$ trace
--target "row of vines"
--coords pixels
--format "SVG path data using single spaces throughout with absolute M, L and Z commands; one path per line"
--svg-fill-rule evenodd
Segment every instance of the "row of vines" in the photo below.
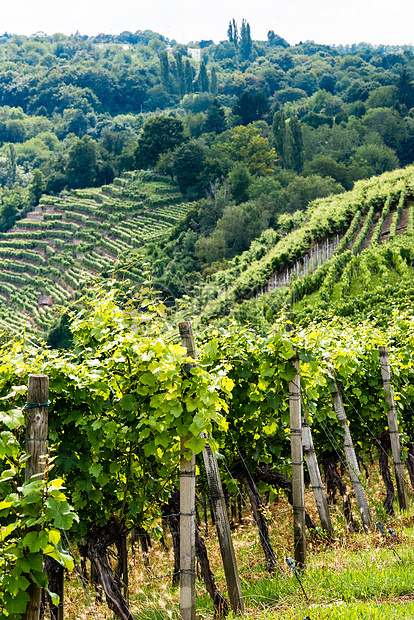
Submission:
M 74 349 L 65 353 L 33 348 L 27 343 L 12 340 L 0 352 L 0 608 L 5 617 L 18 620 L 23 610 L 28 579 L 44 584 L 39 569 L 39 551 L 69 565 L 61 544 L 61 530 L 70 529 L 69 537 L 81 546 L 85 555 L 96 562 L 96 545 L 102 545 L 110 527 L 113 535 L 115 514 L 117 526 L 115 538 L 138 526 L 158 537 L 162 534 L 162 518 L 179 485 L 180 438 L 187 436 L 186 449 L 200 455 L 206 443 L 201 433 L 208 433 L 228 466 L 222 473 L 225 486 L 231 490 L 235 478 L 251 494 L 253 481 L 271 490 L 290 489 L 289 384 L 296 371 L 290 361 L 296 346 L 300 354 L 303 397 L 320 463 L 329 464 L 325 471 L 336 470 L 338 459 L 328 435 L 332 435 L 339 444 L 343 435 L 332 406 L 330 375 L 325 355 L 332 357 L 355 443 L 362 455 L 379 441 L 385 450 L 386 407 L 377 347 L 385 345 L 389 348 L 400 426 L 411 479 L 414 482 L 413 414 L 414 388 L 414 324 L 410 313 L 389 317 L 386 329 L 374 328 L 371 322 L 353 323 L 342 317 L 327 326 L 319 321 L 287 334 L 282 324 L 276 325 L 264 336 L 234 324 L 223 330 L 212 328 L 202 330 L 198 343 L 199 366 L 189 369 L 186 353 L 164 319 L 165 308 L 151 296 L 150 285 L 137 296 L 94 288 L 85 299 L 86 309 L 72 315 Z M 47 480 L 23 482 L 25 457 L 23 441 L 25 390 L 29 373 L 47 373 L 50 383 L 49 439 L 52 448 Z M 273 570 L 271 558 L 265 556 L 269 570 Z M 389 463 L 382 463 L 385 474 Z

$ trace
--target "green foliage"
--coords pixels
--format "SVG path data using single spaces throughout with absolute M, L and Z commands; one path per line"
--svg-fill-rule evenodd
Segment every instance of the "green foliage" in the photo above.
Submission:
M 204 62 L 205 61 L 203 61 L 200 66 L 199 77 L 198 75 L 199 90 L 202 92 L 209 92 L 209 81 L 206 66 Z
M 288 125 L 287 152 L 287 167 L 292 169 L 299 174 L 302 171 L 304 162 L 303 155 L 303 141 L 301 125 L 297 118 L 298 117 L 292 117 Z
M 194 89 L 193 83 L 194 77 L 193 70 L 190 63 L 189 59 L 187 58 L 185 62 L 184 69 L 185 90 L 186 94 L 192 93 Z
M 97 165 L 96 144 L 89 136 L 85 136 L 81 139 L 77 139 L 71 148 L 68 155 L 67 174 L 68 180 L 71 186 L 75 188 L 86 188 L 94 185 L 97 173 Z
M 174 149 L 179 146 L 184 142 L 184 128 L 181 120 L 165 116 L 156 116 L 149 119 L 144 125 L 139 137 L 136 151 L 135 152 L 135 159 L 137 167 L 147 168 L 155 165 L 160 155 Z
M 61 541 L 61 530 L 68 530 L 78 518 L 66 499 L 62 478 L 50 479 L 50 473 L 54 466 L 49 454 L 43 479 L 35 476 L 24 482 L 24 471 L 28 456 L 20 444 L 22 431 L 24 427 L 24 414 L 19 404 L 26 389 L 23 385 L 18 385 L 0 399 L 0 495 L 2 499 L 0 504 L 0 608 L 3 617 L 18 620 L 23 617 L 29 598 L 27 591 L 29 583 L 33 582 L 42 587 L 47 587 L 47 581 L 42 568 L 42 555 L 49 555 L 71 571 L 73 567 L 73 561 L 70 555 L 64 551 Z M 16 371 L 15 364 L 22 358 L 23 348 L 18 344 L 2 351 L 2 369 L 1 389 L 3 393 L 10 377 Z
M 249 59 L 252 53 L 252 43 L 249 23 L 243 18 L 240 33 L 240 37 L 239 52 L 241 60 L 245 61 Z
M 233 324 L 224 330 L 210 332 L 208 340 L 204 345 L 200 354 L 200 362 L 209 369 L 220 368 L 225 361 L 228 369 L 228 376 L 234 385 L 229 403 L 228 428 L 225 433 L 216 433 L 215 438 L 230 467 L 240 460 L 239 448 L 250 470 L 254 471 L 259 463 L 283 463 L 287 453 L 287 429 L 289 425 L 288 384 L 295 374 L 295 369 L 290 361 L 293 351 L 289 339 L 280 331 L 261 338 L 252 330 L 240 329 L 240 325 Z
M 27 192 L 16 185 L 11 189 L 5 188 L 0 195 L 1 200 L 0 209 L 0 231 L 4 232 L 11 228 L 22 213 L 24 213 L 28 205 Z
M 260 134 L 260 130 L 251 124 L 246 127 L 242 126 L 238 126 L 234 129 L 231 138 L 224 143 L 226 149 L 235 161 L 242 162 L 247 166 L 251 174 L 263 176 L 270 175 L 274 170 L 276 154 L 273 148 L 270 148 L 269 141 Z
M 252 180 L 251 174 L 250 174 L 248 169 L 244 163 L 240 162 L 235 164 L 231 171 L 229 175 L 229 179 L 231 186 L 232 195 L 236 203 L 239 204 L 243 202 L 247 202 L 249 195 L 248 191 Z
M 227 127 L 226 122 L 224 110 L 223 106 L 221 106 L 217 100 L 218 99 L 214 99 L 207 113 L 204 127 L 206 132 L 210 133 L 213 132 L 219 134 L 225 131 Z
M 35 170 L 31 181 L 28 187 L 28 190 L 30 198 L 31 205 L 34 206 L 38 205 L 40 199 L 45 189 L 44 176 L 40 170 Z
M 286 126 L 285 117 L 283 111 L 276 111 L 273 118 L 272 127 L 273 137 L 276 153 L 282 164 L 286 163 L 285 162 L 286 140 Z
M 269 111 L 269 104 L 265 95 L 260 91 L 254 92 L 249 90 L 243 92 L 238 98 L 232 109 L 233 114 L 241 119 L 242 124 L 246 126 L 255 121 L 263 118 Z
M 191 199 L 199 197 L 203 186 L 202 175 L 204 166 L 205 152 L 202 143 L 194 140 L 184 144 L 175 151 L 173 157 L 173 169 L 175 174 L 181 191 Z
M 162 501 L 166 499 L 176 476 L 180 458 L 180 438 L 185 439 L 185 448 L 199 454 L 206 444 L 200 433 L 226 428 L 225 412 L 228 408 L 222 396 L 229 397 L 232 385 L 222 367 L 211 373 L 202 367 L 188 369 L 186 349 L 171 342 L 164 330 L 164 306 L 152 298 L 148 285 L 140 290 L 140 297 L 134 297 L 127 291 L 93 289 L 85 300 L 86 310 L 72 314 L 73 349 L 66 352 L 49 351 L 30 352 L 26 359 L 23 379 L 34 369 L 49 374 L 53 413 L 49 420 L 49 438 L 58 448 L 54 467 L 64 480 L 74 508 L 79 512 L 81 520 L 74 531 L 78 537 L 87 535 L 93 527 L 105 524 L 114 512 L 130 526 L 140 523 L 149 525 L 159 517 Z M 0 383 L 0 393 L 4 394 L 16 378 L 20 368 L 21 350 L 11 347 L 2 352 L 2 373 Z

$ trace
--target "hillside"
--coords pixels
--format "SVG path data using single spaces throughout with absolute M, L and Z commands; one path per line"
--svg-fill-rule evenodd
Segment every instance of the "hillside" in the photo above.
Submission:
M 262 319 L 267 312 L 267 320 L 273 320 L 282 309 L 298 319 L 308 315 L 308 319 L 319 312 L 346 304 L 342 314 L 351 314 L 353 305 L 351 296 L 392 285 L 405 288 L 411 277 L 410 265 L 414 262 L 413 220 L 414 167 L 410 167 L 358 182 L 351 192 L 316 201 L 308 208 L 303 225 L 283 236 L 267 231 L 253 243 L 249 251 L 234 259 L 227 270 L 214 274 L 200 296 L 203 302 L 202 321 L 222 320 L 229 315 L 254 322 Z
M 272 323 L 282 310 L 298 321 L 309 321 L 319 313 L 334 312 L 345 316 L 356 312 L 355 308 L 372 304 L 372 291 L 378 287 L 379 302 L 384 294 L 384 288 L 392 286 L 392 296 L 407 296 L 407 283 L 411 278 L 413 218 L 414 166 L 357 183 L 351 192 L 315 201 L 301 217 L 303 223 L 298 225 L 296 215 L 285 215 L 284 228 L 294 228 L 289 233 L 268 229 L 253 241 L 249 249 L 229 262 L 229 268 L 214 273 L 196 286 L 191 297 L 192 311 L 200 314 L 203 322 L 227 322 L 229 316 L 243 321 Z M 70 305 L 80 296 L 84 282 L 119 268 L 119 278 L 127 277 L 136 285 L 148 277 L 142 258 L 150 259 L 149 273 L 156 275 L 157 260 L 169 269 L 175 259 L 167 254 L 180 243 L 181 237 L 166 245 L 172 231 L 186 228 L 186 214 L 197 215 L 197 207 L 194 203 L 184 202 L 174 182 L 147 172 L 132 172 L 104 187 L 72 191 L 65 197 L 43 196 L 40 204 L 6 233 L 0 233 L 0 306 L 2 326 L 45 335 L 57 316 L 56 307 Z M 353 296 L 367 297 L 354 303 Z M 149 242 L 153 249 L 147 252 Z
M 193 203 L 184 202 L 175 184 L 149 173 L 126 173 L 123 178 L 115 179 L 113 184 L 97 188 L 82 190 L 74 190 L 62 198 L 43 196 L 38 206 L 6 233 L 0 233 L 0 305 L 1 325 L 21 330 L 24 326 L 30 332 L 46 333 L 56 315 L 56 306 L 72 304 L 79 296 L 84 283 L 119 266 L 121 257 L 129 257 L 127 277 L 137 284 L 145 279 L 142 262 L 139 258 L 146 243 L 159 239 L 187 214 Z M 119 277 L 124 277 L 123 270 Z
M 250 307 L 257 305 L 270 321 L 283 308 L 306 314 L 308 306 L 298 282 L 307 282 L 318 267 L 322 269 L 309 285 L 315 294 L 333 257 L 345 264 L 348 253 L 336 249 L 357 211 L 361 210 L 354 234 L 365 221 L 370 208 L 362 195 L 380 173 L 398 169 L 414 162 L 414 54 L 411 46 L 391 47 L 364 44 L 342 47 L 320 45 L 309 41 L 293 46 L 270 30 L 266 41 L 239 41 L 227 30 L 227 40 L 192 42 L 190 48 L 150 31 L 93 37 L 55 35 L 51 37 L 8 35 L 0 37 L 0 246 L 0 320 L 11 326 L 45 334 L 52 323 L 56 305 L 73 303 L 84 280 L 112 269 L 117 258 L 133 251 L 144 255 L 156 287 L 172 304 L 179 298 L 208 322 L 231 315 L 250 320 Z M 135 283 L 143 280 L 138 264 L 128 271 Z M 358 253 L 371 243 L 375 227 L 371 226 Z M 336 304 L 340 290 L 335 285 L 327 297 Z M 407 227 L 408 211 L 403 208 L 400 234 Z M 254 301 L 263 292 L 272 292 L 265 300 Z M 298 281 L 290 294 L 288 286 L 293 278 Z M 379 205 L 372 217 L 375 223 L 380 215 Z M 144 180 L 158 178 L 158 187 Z M 392 226 L 388 215 L 383 231 Z M 393 214 L 398 199 L 389 204 Z

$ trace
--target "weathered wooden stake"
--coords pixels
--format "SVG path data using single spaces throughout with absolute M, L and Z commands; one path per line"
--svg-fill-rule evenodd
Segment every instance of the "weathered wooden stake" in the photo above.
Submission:
M 185 444 L 189 437 L 182 437 L 181 442 L 180 483 L 180 612 L 182 620 L 195 620 L 196 603 L 195 582 L 195 533 L 196 523 L 195 500 L 195 457 L 194 453 L 189 453 L 185 446 Z M 189 460 L 185 456 L 190 456 Z
M 337 418 L 343 428 L 344 434 L 344 451 L 350 477 L 356 498 L 361 517 L 362 523 L 365 531 L 368 531 L 372 523 L 369 507 L 365 491 L 361 481 L 361 475 L 358 463 L 343 404 L 338 388 L 335 376 L 335 372 L 330 358 L 325 358 L 330 366 L 329 368 L 331 379 L 332 393 L 333 403 Z
M 228 516 L 216 458 L 208 443 L 203 453 L 203 456 L 212 503 L 215 520 L 227 585 L 229 598 L 233 609 L 235 613 L 244 613 L 244 605 L 237 565 L 231 534 Z
M 302 434 L 301 403 L 300 373 L 298 352 L 296 349 L 295 354 L 291 360 L 296 369 L 296 375 L 289 384 L 290 429 L 291 437 L 292 484 L 293 511 L 294 529 L 294 549 L 295 561 L 298 567 L 302 569 L 306 569 L 306 540 L 305 517 L 304 484 L 303 457 Z
M 302 422 L 302 435 L 303 449 L 311 482 L 311 484 L 322 527 L 329 538 L 334 538 L 334 531 L 331 519 L 322 479 L 314 447 L 312 436 L 306 411 L 304 411 Z
M 401 447 L 399 437 L 398 423 L 397 419 L 393 392 L 391 382 L 391 375 L 388 350 L 387 347 L 379 347 L 380 356 L 381 372 L 386 396 L 386 400 L 389 406 L 387 414 L 393 460 L 394 464 L 399 505 L 401 511 L 409 511 L 409 501 L 407 487 L 404 476 L 405 476 L 404 467 L 401 458 Z
M 48 417 L 48 408 L 46 404 L 48 402 L 49 386 L 49 378 L 45 375 L 29 375 L 28 382 L 26 428 L 26 453 L 30 455 L 30 459 L 26 462 L 25 479 L 27 481 L 35 474 L 43 474 L 45 470 L 45 457 L 47 453 Z M 24 620 L 39 620 L 41 604 L 41 589 L 33 581 L 28 588 L 28 592 L 30 599 L 27 605 L 26 611 L 23 616 Z M 44 406 L 33 406 L 40 404 Z
M 203 453 L 203 459 L 205 465 L 215 523 L 217 531 L 225 574 L 230 602 L 235 613 L 244 613 L 244 605 L 237 565 L 230 529 L 228 516 L 220 475 L 216 458 L 208 443 Z M 182 344 L 187 350 L 188 355 L 196 361 L 197 357 L 192 329 L 190 322 L 181 322 L 179 327 Z
M 182 437 L 181 442 L 180 487 L 180 612 L 182 620 L 195 620 L 196 606 L 195 577 L 195 542 L 196 520 L 195 487 L 196 478 L 194 453 L 189 454 L 184 445 L 189 437 Z M 179 323 L 179 330 L 183 346 L 187 348 L 188 355 L 192 357 L 196 355 L 192 334 L 191 323 L 187 322 Z

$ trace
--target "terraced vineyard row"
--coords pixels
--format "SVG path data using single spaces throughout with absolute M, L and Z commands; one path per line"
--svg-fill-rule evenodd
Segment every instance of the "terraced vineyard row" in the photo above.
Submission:
M 182 198 L 175 184 L 160 177 L 151 180 L 146 173 L 126 173 L 124 178 L 115 179 L 113 185 L 83 190 L 75 190 L 65 197 L 43 196 L 38 207 L 21 220 L 8 233 L 0 233 L 0 328 L 6 326 L 20 330 L 24 327 L 30 332 L 45 332 L 54 320 L 54 307 L 73 302 L 79 295 L 85 281 L 113 269 L 119 259 L 130 257 L 146 243 L 165 234 L 189 212 L 193 203 L 183 203 Z M 138 257 L 135 265 L 128 270 L 128 279 L 139 283 L 143 277 Z

